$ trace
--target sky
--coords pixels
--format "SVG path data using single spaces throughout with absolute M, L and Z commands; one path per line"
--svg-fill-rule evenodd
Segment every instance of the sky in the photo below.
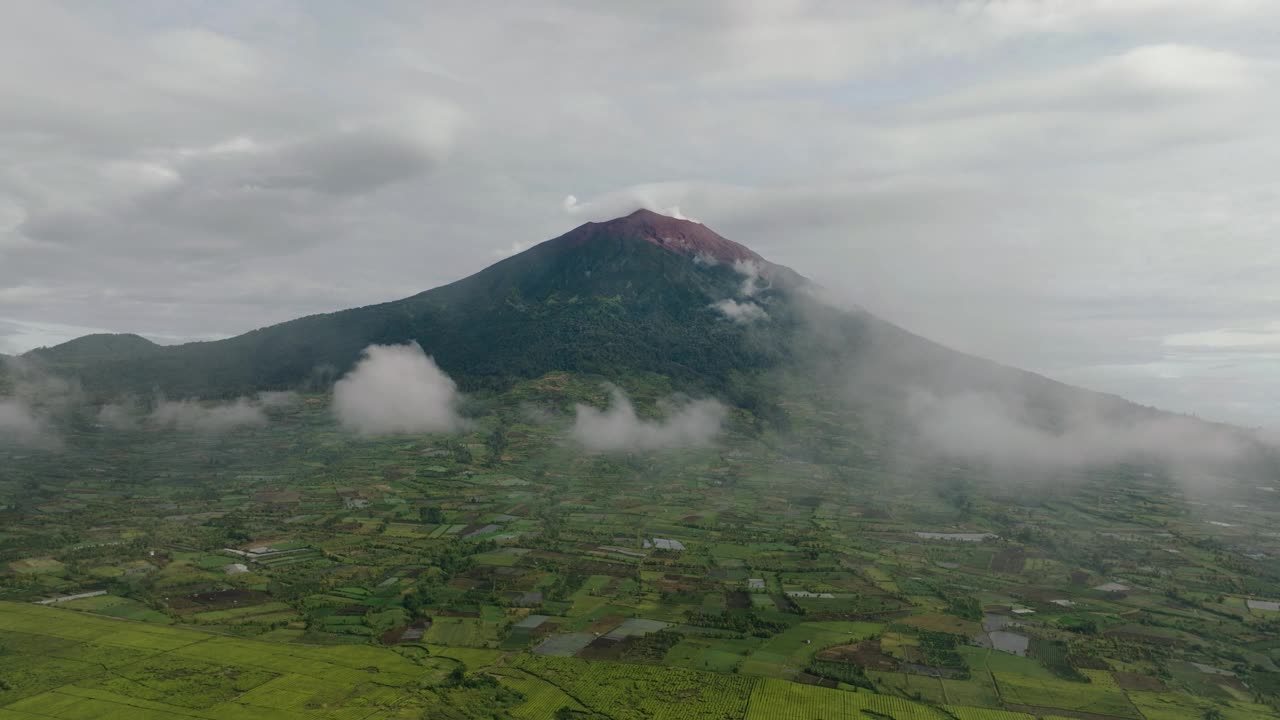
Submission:
M 228 336 L 295 317 L 403 297 L 451 281 L 580 224 L 645 208 L 692 217 L 889 320 L 961 350 L 1159 407 L 1250 425 L 1280 427 L 1280 214 L 1280 61 L 1273 36 L 1280 5 L 1269 0 L 997 0 L 810 2 L 800 0 L 405 2 L 131 0 L 117 3 L 10 0 L 0 7 L 0 353 L 14 353 L 95 331 L 136 332 L 165 343 Z

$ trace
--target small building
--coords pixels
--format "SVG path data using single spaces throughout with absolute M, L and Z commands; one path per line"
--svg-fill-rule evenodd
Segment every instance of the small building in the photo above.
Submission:
M 226 575 L 236 575 L 249 572 L 249 569 L 247 565 L 243 563 L 230 563 L 223 568 Z
M 686 549 L 682 542 L 677 540 L 661 538 L 654 538 L 651 542 L 646 539 L 643 543 L 643 549 L 655 548 L 660 550 L 683 551 Z
M 749 578 L 747 581 L 748 591 L 764 591 L 766 588 L 764 579 L 758 578 Z

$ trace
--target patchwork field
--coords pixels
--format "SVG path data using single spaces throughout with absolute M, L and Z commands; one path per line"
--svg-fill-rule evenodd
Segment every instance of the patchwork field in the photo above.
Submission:
M 837 422 L 801 400 L 787 408 L 793 439 L 785 442 L 744 411 L 730 417 L 722 446 L 639 455 L 585 453 L 563 442 L 563 409 L 604 397 L 596 380 L 558 374 L 477 398 L 477 424 L 459 436 L 353 437 L 335 427 L 323 396 L 305 396 L 260 428 L 211 439 L 194 433 L 141 431 L 105 437 L 90 427 L 57 455 L 0 455 L 0 718 L 194 717 L 493 718 L 600 720 L 607 718 L 855 718 L 859 720 L 1233 720 L 1280 717 L 1280 614 L 1269 609 L 1280 595 L 1280 494 L 1243 489 L 1211 499 L 1189 498 L 1158 468 L 1115 467 L 1075 471 L 1051 486 L 988 478 L 980 467 L 888 467 L 867 448 L 845 447 Z M 661 378 L 627 378 L 633 398 L 660 398 L 670 393 Z M 1206 521 L 1230 515 L 1229 527 Z

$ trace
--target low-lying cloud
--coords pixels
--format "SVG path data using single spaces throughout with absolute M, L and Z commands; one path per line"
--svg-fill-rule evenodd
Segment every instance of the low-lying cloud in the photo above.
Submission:
M 83 400 L 79 384 L 49 374 L 36 365 L 19 358 L 1 358 L 0 363 L 0 415 L 0 443 L 36 449 L 55 450 L 63 445 L 58 425 L 70 417 Z
M 752 301 L 739 302 L 732 299 L 724 299 L 712 304 L 711 307 L 735 322 L 745 324 L 755 321 L 767 319 L 769 314 L 761 307 Z
M 241 397 L 233 402 L 212 404 L 192 400 L 174 401 L 161 401 L 148 416 L 148 422 L 157 426 L 204 433 L 219 433 L 242 427 L 265 425 L 268 420 L 262 404 Z
M 1189 417 L 1162 414 L 1125 419 L 1107 418 L 1088 406 L 1068 408 L 1051 431 L 1028 420 L 1029 410 L 988 394 L 971 392 L 942 398 L 927 392 L 916 392 L 909 401 L 909 412 L 922 451 L 1015 470 L 1054 470 L 1103 465 L 1120 462 L 1157 462 L 1181 469 L 1214 467 L 1241 458 L 1247 449 L 1243 438 L 1227 430 Z
M 394 346 L 369 345 L 357 365 L 333 386 L 333 409 L 340 424 L 347 429 L 363 435 L 404 434 L 456 431 L 466 425 L 458 410 L 460 397 L 455 384 L 416 343 Z
M 0 444 L 14 444 L 25 447 L 43 447 L 57 444 L 57 437 L 50 433 L 43 422 L 22 399 L 0 399 Z
M 97 421 L 100 426 L 112 430 L 132 430 L 138 427 L 144 414 L 138 402 L 131 398 L 124 401 L 106 404 L 99 408 L 97 415 Z
M 270 409 L 277 408 L 289 408 L 295 406 L 300 402 L 301 398 L 296 392 L 288 391 L 264 391 L 257 394 L 257 401 L 262 407 Z
M 738 292 L 745 297 L 752 297 L 762 289 L 762 268 L 758 262 L 738 259 L 734 261 L 733 269 L 744 278 Z
M 610 394 L 611 403 L 605 411 L 583 404 L 576 405 L 576 415 L 571 434 L 576 441 L 589 450 L 605 452 L 648 451 L 671 448 L 709 445 L 720 433 L 727 414 L 725 406 L 715 399 L 680 401 L 671 398 L 661 404 L 666 412 L 662 420 L 646 420 L 639 418 L 631 402 L 619 388 L 612 388 Z

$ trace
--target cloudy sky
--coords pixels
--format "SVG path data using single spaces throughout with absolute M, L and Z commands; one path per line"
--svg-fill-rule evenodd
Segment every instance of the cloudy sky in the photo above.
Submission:
M 581 223 L 646 208 L 680 211 L 907 327 L 958 348 L 1163 407 L 1250 424 L 1280 424 L 1280 245 L 1275 234 L 1280 185 L 1280 66 L 1273 35 L 1280 4 L 1267 0 L 958 0 L 929 2 L 677 1 L 384 2 L 133 0 L 112 3 L 9 0 L 0 7 L 0 352 L 17 352 L 95 330 L 134 331 L 165 342 L 230 335 L 300 315 L 397 298 L 449 281 Z

